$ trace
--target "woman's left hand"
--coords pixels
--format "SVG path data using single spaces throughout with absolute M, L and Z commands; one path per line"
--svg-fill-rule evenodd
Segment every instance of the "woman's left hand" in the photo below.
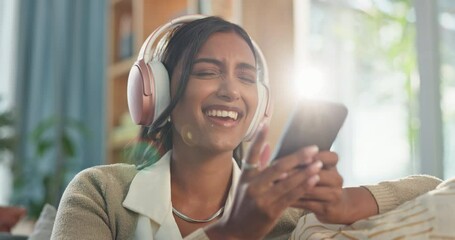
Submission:
M 318 152 L 314 157 L 314 161 L 319 160 L 323 163 L 323 167 L 319 173 L 319 177 L 320 179 L 317 185 L 312 189 L 306 192 L 302 198 L 292 206 L 313 212 L 321 222 L 336 223 L 343 223 L 345 214 L 348 209 L 346 209 L 346 202 L 344 198 L 344 192 L 342 187 L 343 183 L 343 179 L 339 173 L 336 167 L 338 160 L 338 156 L 336 153 L 328 151 Z
M 311 162 L 312 158 L 308 156 L 310 154 L 305 149 L 286 156 L 267 167 L 260 167 L 260 165 L 266 163 L 270 156 L 270 147 L 265 143 L 267 130 L 267 127 L 262 127 L 252 144 L 245 160 L 241 175 L 233 202 L 232 209 L 229 213 L 223 214 L 223 217 L 213 224 L 205 227 L 205 232 L 210 239 L 263 239 L 273 228 L 278 221 L 285 209 L 298 200 L 303 193 L 309 189 L 313 188 L 317 182 L 317 174 L 319 173 L 321 166 L 320 162 Z M 304 165 L 308 166 L 304 169 L 299 168 Z M 312 151 L 311 156 L 317 152 Z
M 320 180 L 315 187 L 305 192 L 302 198 L 292 205 L 292 206 L 313 212 L 321 222 L 341 224 L 351 224 L 359 220 L 378 214 L 378 209 L 376 201 L 372 194 L 366 188 L 358 187 L 343 188 L 343 179 L 339 173 L 336 166 L 338 161 L 338 157 L 336 153 L 327 151 L 323 151 L 314 155 L 314 161 L 319 160 L 324 164 L 319 174 Z

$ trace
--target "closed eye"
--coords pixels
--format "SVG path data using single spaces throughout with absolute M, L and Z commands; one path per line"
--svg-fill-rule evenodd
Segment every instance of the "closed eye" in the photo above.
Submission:
M 217 78 L 221 76 L 221 73 L 217 71 L 209 71 L 206 70 L 202 71 L 195 71 L 190 75 L 192 75 L 198 78 L 205 79 L 210 79 Z
M 248 75 L 241 75 L 237 76 L 243 81 L 245 81 L 245 82 L 254 84 L 258 81 L 256 81 L 256 77 L 255 77 Z
M 237 73 L 237 77 L 241 80 L 248 83 L 253 83 L 254 85 L 257 81 L 256 74 L 256 72 L 250 69 L 239 69 Z

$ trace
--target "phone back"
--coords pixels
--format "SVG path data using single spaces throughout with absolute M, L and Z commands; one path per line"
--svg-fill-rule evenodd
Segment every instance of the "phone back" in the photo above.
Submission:
M 276 148 L 273 159 L 279 158 L 294 152 L 300 148 L 312 145 L 317 145 L 321 151 L 330 150 L 331 147 L 339 131 L 343 124 L 348 112 L 346 107 L 341 104 L 332 102 L 315 100 L 301 100 L 297 105 L 288 122 L 285 126 L 285 130 L 282 134 Z

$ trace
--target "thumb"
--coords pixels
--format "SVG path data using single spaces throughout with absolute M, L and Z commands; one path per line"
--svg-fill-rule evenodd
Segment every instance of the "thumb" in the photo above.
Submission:
M 265 143 L 262 150 L 259 162 L 260 162 L 259 167 L 260 170 L 262 170 L 267 167 L 269 163 L 269 159 L 271 155 L 271 149 L 269 144 L 267 143 Z

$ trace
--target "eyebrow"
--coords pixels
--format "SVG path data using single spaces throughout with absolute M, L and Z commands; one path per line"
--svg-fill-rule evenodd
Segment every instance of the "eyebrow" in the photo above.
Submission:
M 216 65 L 220 67 L 224 66 L 222 65 L 224 64 L 220 61 L 216 59 L 210 58 L 197 58 L 193 63 L 193 65 L 199 63 L 203 62 L 207 63 L 211 63 Z M 239 63 L 237 66 L 237 68 L 243 69 L 247 69 L 251 70 L 256 71 L 256 67 L 250 64 L 246 63 Z

